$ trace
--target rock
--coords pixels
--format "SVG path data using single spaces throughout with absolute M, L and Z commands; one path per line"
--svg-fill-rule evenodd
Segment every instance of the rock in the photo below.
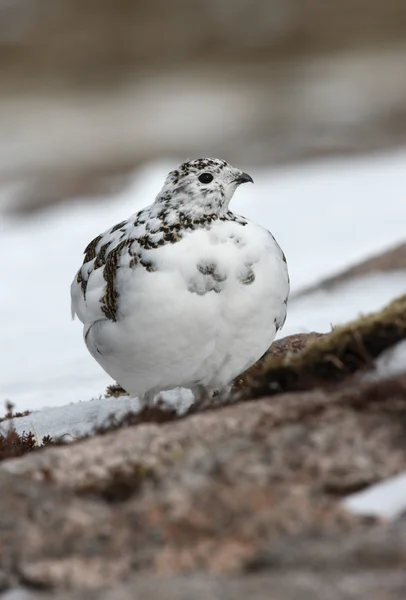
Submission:
M 128 535 L 124 527 L 120 527 L 120 518 L 114 518 L 108 506 L 100 502 L 80 500 L 65 491 L 52 488 L 46 483 L 36 483 L 24 478 L 12 476 L 2 470 L 0 478 L 2 492 L 0 500 L 0 570 L 7 574 L 7 586 L 33 583 L 37 586 L 62 586 L 71 585 L 76 579 L 79 585 L 86 583 L 87 587 L 112 583 L 129 570 L 120 548 Z M 111 537 L 115 529 L 114 541 Z
M 248 577 L 219 577 L 198 575 L 190 576 L 178 576 L 173 578 L 146 576 L 140 576 L 128 582 L 103 591 L 61 592 L 52 593 L 53 600 L 142 600 L 149 598 L 156 600 L 225 600 L 308 600 L 362 600 L 404 600 L 406 588 L 404 570 L 397 568 L 382 572 L 366 571 L 359 574 L 349 572 L 344 574 L 304 572 L 299 570 L 289 574 L 255 575 Z M 3 600 L 43 600 L 50 598 L 48 594 L 31 593 L 25 597 L 5 598 Z
M 52 448 L 3 463 L 0 472 L 0 511 L 1 569 L 7 572 L 9 585 L 26 584 L 56 589 L 97 588 L 113 585 L 137 572 L 170 575 L 196 571 L 227 575 L 256 571 L 317 570 L 322 563 L 325 573 L 350 566 L 358 572 L 373 568 L 400 569 L 406 547 L 405 529 L 348 514 L 338 503 L 343 495 L 405 469 L 406 457 L 403 424 L 406 408 L 406 377 L 387 382 L 350 385 L 334 392 L 321 390 L 283 395 L 234 405 L 161 425 L 143 425 L 113 432 L 67 446 Z
M 261 360 L 266 360 L 267 357 L 272 356 L 285 356 L 289 353 L 296 353 L 300 352 L 312 341 L 319 339 L 325 335 L 320 333 L 312 332 L 313 333 L 291 335 L 274 341 L 269 349 Z
M 317 339 L 323 338 L 325 334 L 321 334 L 314 332 L 306 334 L 298 334 L 287 336 L 273 342 L 271 346 L 259 361 L 238 377 L 234 383 L 234 390 L 243 389 L 247 379 L 259 377 L 263 371 L 265 362 L 272 357 L 286 357 L 291 354 L 296 354 L 300 352 L 311 342 Z

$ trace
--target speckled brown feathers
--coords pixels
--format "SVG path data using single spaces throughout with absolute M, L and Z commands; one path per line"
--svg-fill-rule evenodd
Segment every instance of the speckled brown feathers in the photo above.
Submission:
M 117 309 L 119 295 L 116 288 L 116 273 L 119 266 L 121 253 L 126 249 L 131 257 L 127 267 L 134 268 L 138 266 L 145 268 L 149 272 L 157 271 L 153 260 L 149 257 L 144 256 L 144 251 L 156 249 L 168 243 L 173 244 L 179 242 L 186 232 L 209 227 L 215 220 L 228 221 L 237 221 L 242 225 L 246 225 L 246 220 L 229 211 L 224 215 L 208 214 L 195 218 L 191 218 L 182 211 L 177 212 L 177 220 L 173 222 L 173 216 L 168 208 L 163 206 L 156 216 L 159 222 L 159 226 L 151 229 L 146 219 L 145 211 L 140 211 L 132 224 L 132 229 L 145 225 L 144 235 L 131 237 L 128 221 L 123 221 L 111 228 L 108 235 L 123 230 L 120 238 L 124 238 L 113 248 L 111 238 L 107 236 L 97 236 L 86 248 L 83 264 L 77 275 L 77 282 L 81 284 L 82 291 L 85 299 L 86 295 L 88 277 L 92 271 L 103 268 L 103 276 L 106 283 L 105 293 L 100 299 L 101 309 L 106 317 L 115 323 L 117 319 Z M 219 292 L 219 285 L 214 285 L 211 289 Z M 214 280 L 217 284 L 221 280 L 216 280 L 215 274 L 212 275 Z M 88 265 L 93 261 L 93 265 Z

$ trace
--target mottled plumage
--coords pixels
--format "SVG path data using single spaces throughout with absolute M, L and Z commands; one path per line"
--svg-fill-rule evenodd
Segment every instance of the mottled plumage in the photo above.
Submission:
M 186 162 L 169 174 L 161 191 L 153 204 L 96 237 L 86 248 L 84 261 L 71 286 L 72 310 L 84 324 L 85 342 L 91 354 L 110 375 L 132 394 L 149 401 L 160 391 L 177 387 L 223 389 L 234 378 L 260 358 L 273 341 L 277 330 L 283 326 L 286 316 L 289 282 L 285 257 L 271 234 L 267 230 L 229 211 L 229 203 L 238 185 L 253 179 L 220 159 L 206 158 Z

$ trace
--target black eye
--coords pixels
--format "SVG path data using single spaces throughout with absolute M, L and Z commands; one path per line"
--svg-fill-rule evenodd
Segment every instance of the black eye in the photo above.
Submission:
M 209 173 L 202 173 L 198 178 L 198 179 L 200 182 L 205 184 L 210 183 L 213 179 L 213 175 Z

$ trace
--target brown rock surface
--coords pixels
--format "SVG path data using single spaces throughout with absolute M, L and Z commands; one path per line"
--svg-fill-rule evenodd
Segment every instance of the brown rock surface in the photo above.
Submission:
M 244 600 L 404 600 L 406 589 L 406 580 L 404 571 L 399 567 L 381 572 L 377 572 L 372 569 L 366 570 L 361 575 L 352 573 L 345 574 L 304 572 L 300 570 L 288 574 L 278 574 L 228 578 L 197 575 L 192 576 L 168 578 L 145 576 L 138 577 L 125 584 L 102 591 L 89 591 L 47 594 L 43 593 L 30 594 L 17 600 L 45 600 L 51 597 L 56 600 L 143 600 L 147 599 L 162 600 Z
M 406 408 L 406 377 L 389 382 L 348 385 L 333 393 L 320 390 L 279 396 L 239 404 L 161 425 L 146 425 L 120 430 L 72 445 L 48 449 L 3 464 L 0 473 L 1 494 L 0 499 L 0 569 L 7 574 L 6 585 L 22 584 L 57 588 L 100 588 L 117 583 L 139 571 L 164 575 L 200 571 L 225 574 L 275 570 L 285 598 L 292 597 L 295 585 L 282 577 L 280 572 L 323 569 L 325 579 L 330 571 L 354 569 L 359 574 L 377 567 L 397 571 L 406 555 L 406 539 L 404 525 L 391 526 L 349 515 L 337 505 L 341 496 L 406 468 L 406 450 L 404 427 Z M 310 585 L 324 585 L 312 576 Z M 227 588 L 235 583 L 212 583 Z
M 321 334 L 314 332 L 306 334 L 297 334 L 284 337 L 273 342 L 271 346 L 259 361 L 238 377 L 234 383 L 234 390 L 242 389 L 244 386 L 247 378 L 255 378 L 261 375 L 265 363 L 272 357 L 277 357 L 281 358 L 293 354 L 297 354 L 306 348 L 310 342 L 322 338 L 326 334 Z

